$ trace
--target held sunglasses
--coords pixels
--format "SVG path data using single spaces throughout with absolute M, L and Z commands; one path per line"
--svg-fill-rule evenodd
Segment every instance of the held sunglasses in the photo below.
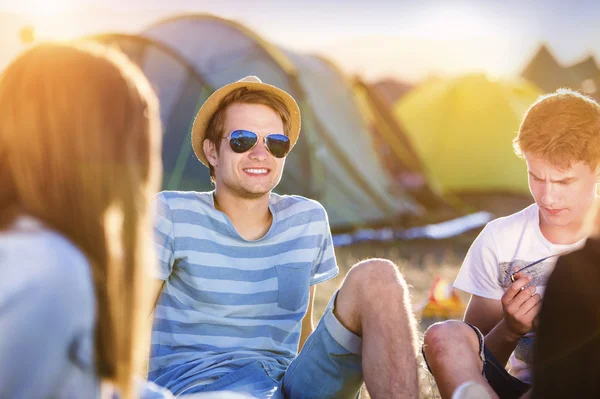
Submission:
M 230 135 L 222 138 L 228 140 L 232 150 L 237 153 L 243 153 L 252 149 L 258 142 L 259 136 L 254 132 L 246 130 L 234 130 Z M 290 139 L 283 134 L 268 134 L 262 138 L 266 148 L 270 154 L 277 158 L 284 158 L 290 150 Z
M 561 253 L 548 256 L 537 260 L 533 262 L 528 264 L 519 270 L 511 274 L 510 275 L 510 280 L 513 284 L 516 280 L 515 275 L 520 272 L 522 272 L 530 268 L 539 264 L 548 259 L 556 257 L 564 256 L 574 251 L 572 250 L 568 251 L 565 251 Z M 524 287 L 520 289 L 523 291 Z

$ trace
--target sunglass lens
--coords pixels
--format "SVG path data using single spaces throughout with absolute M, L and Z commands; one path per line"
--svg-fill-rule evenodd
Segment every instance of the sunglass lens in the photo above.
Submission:
M 272 155 L 278 158 L 282 158 L 286 156 L 290 149 L 290 141 L 288 137 L 282 134 L 270 134 L 266 136 L 266 145 Z
M 247 151 L 253 147 L 256 143 L 258 138 L 256 134 L 252 132 L 244 130 L 237 130 L 231 133 L 229 142 L 232 150 L 237 153 L 243 153 Z

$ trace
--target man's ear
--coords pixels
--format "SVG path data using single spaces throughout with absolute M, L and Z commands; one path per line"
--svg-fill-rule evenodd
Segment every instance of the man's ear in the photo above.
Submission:
M 216 148 L 215 143 L 207 139 L 205 139 L 203 143 L 203 148 L 206 156 L 209 162 L 213 167 L 213 168 L 218 166 L 218 153 Z

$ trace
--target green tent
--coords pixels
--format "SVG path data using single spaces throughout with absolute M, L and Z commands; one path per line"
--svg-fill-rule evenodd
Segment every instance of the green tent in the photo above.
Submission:
M 539 88 L 524 80 L 493 80 L 483 75 L 474 74 L 451 79 L 431 79 L 416 88 L 394 105 L 393 112 L 405 128 L 407 134 L 425 164 L 432 182 L 436 182 L 443 193 L 504 193 L 523 194 L 528 192 L 526 168 L 524 162 L 515 155 L 512 148 L 512 141 L 518 130 L 522 117 L 528 108 L 540 95 Z

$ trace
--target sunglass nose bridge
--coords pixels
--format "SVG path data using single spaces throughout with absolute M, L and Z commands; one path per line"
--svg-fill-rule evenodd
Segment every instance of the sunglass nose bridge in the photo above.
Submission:
M 256 157 L 265 156 L 267 156 L 270 152 L 268 148 L 264 137 L 259 136 L 255 143 L 248 151 Z

